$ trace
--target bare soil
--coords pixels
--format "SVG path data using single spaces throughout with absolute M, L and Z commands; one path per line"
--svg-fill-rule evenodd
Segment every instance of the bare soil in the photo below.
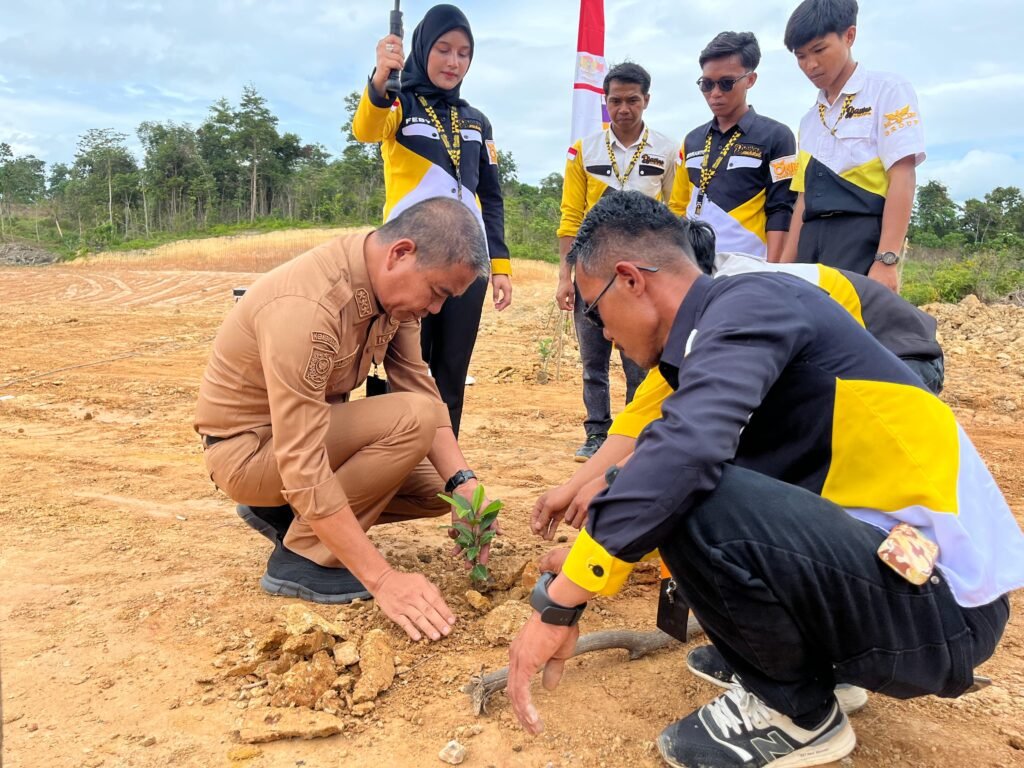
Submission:
M 190 426 L 198 384 L 214 334 L 231 304 L 231 289 L 255 279 L 248 273 L 147 268 L 144 264 L 104 264 L 0 268 L 0 464 L 0 620 L 5 764 L 10 767 L 183 766 L 324 767 L 439 766 L 438 751 L 456 734 L 468 749 L 465 766 L 659 766 L 653 743 L 662 727 L 710 699 L 716 690 L 687 673 L 680 645 L 629 663 L 624 651 L 603 651 L 573 660 L 559 689 L 534 693 L 548 731 L 532 739 L 517 727 L 504 694 L 495 695 L 488 714 L 476 719 L 461 688 L 474 672 L 506 664 L 507 644 L 491 645 L 483 635 L 484 617 L 466 601 L 467 577 L 448 560 L 444 535 L 432 521 L 374 530 L 375 542 L 401 568 L 423 570 L 440 585 L 460 620 L 453 637 L 434 645 L 412 645 L 370 605 L 320 611 L 327 619 L 345 621 L 356 637 L 383 628 L 403 670 L 365 716 L 340 715 L 341 734 L 317 740 L 239 745 L 240 718 L 256 704 L 238 692 L 245 679 L 224 677 L 293 601 L 266 596 L 257 585 L 271 546 L 237 519 L 232 505 L 205 477 L 199 443 Z M 463 447 L 491 493 L 506 500 L 504 543 L 493 558 L 499 572 L 512 572 L 547 549 L 527 529 L 533 499 L 574 472 L 572 453 L 581 440 L 580 369 L 570 340 L 557 355 L 559 317 L 550 309 L 555 270 L 547 264 L 517 263 L 514 306 L 503 314 L 485 310 L 463 425 Z M 996 681 L 992 687 L 956 702 L 932 698 L 903 702 L 875 696 L 853 721 L 860 744 L 845 766 L 1024 766 L 1024 625 L 1018 616 L 1024 600 L 1015 593 L 1011 622 L 997 655 L 979 670 Z M 1020 519 L 1024 518 L 1024 439 L 1020 436 L 1024 391 L 1024 309 L 967 303 L 936 307 L 947 351 L 947 399 L 958 413 Z M 644 570 L 617 597 L 598 599 L 583 621 L 583 631 L 654 628 L 656 576 Z M 547 360 L 548 385 L 539 384 L 541 340 L 551 338 L 555 355 Z M 624 388 L 618 371 L 612 394 L 620 404 Z

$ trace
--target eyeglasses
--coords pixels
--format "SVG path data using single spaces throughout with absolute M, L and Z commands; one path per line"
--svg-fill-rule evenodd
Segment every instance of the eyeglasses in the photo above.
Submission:
M 591 323 L 598 328 L 604 329 L 604 322 L 597 309 L 597 304 L 614 283 L 619 274 L 615 271 L 604 287 L 595 298 L 593 302 L 588 305 L 585 304 L 581 314 Z M 659 271 L 660 267 L 645 266 L 633 264 L 633 266 L 639 270 L 651 273 L 655 273 Z
M 717 84 L 722 93 L 727 93 L 731 91 L 736 83 L 752 74 L 754 71 L 749 71 L 738 77 L 732 78 L 726 77 L 715 80 L 704 77 L 699 78 L 696 82 L 702 92 L 709 93 L 713 91 Z

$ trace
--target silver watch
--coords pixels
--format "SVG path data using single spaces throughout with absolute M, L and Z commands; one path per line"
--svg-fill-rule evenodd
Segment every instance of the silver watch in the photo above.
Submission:
M 883 264 L 890 266 L 897 264 L 899 261 L 899 256 L 894 252 L 888 251 L 886 252 L 876 253 L 874 260 Z

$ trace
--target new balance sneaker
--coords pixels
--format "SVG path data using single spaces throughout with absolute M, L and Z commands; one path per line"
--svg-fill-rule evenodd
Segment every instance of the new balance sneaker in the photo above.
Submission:
M 261 588 L 269 594 L 294 597 L 320 604 L 343 604 L 358 599 L 368 599 L 373 596 L 347 568 L 325 568 L 287 549 L 280 539 L 276 539 L 274 550 L 268 561 L 266 572 L 260 581 Z
M 709 765 L 718 768 L 757 768 L 770 765 L 774 768 L 793 768 L 822 765 L 839 760 L 849 754 L 856 746 L 856 737 L 847 717 L 834 702 L 830 712 L 818 726 L 808 730 L 800 727 L 786 716 L 772 709 L 736 682 L 726 692 L 681 720 L 670 725 L 663 730 L 658 739 L 659 752 L 666 763 L 675 768 L 702 768 Z
M 693 649 L 687 656 L 687 668 L 696 676 L 720 687 L 727 688 L 736 683 L 737 679 L 731 667 L 718 650 L 712 644 Z M 835 695 L 840 707 L 845 714 L 851 715 L 861 710 L 868 701 L 867 691 L 860 687 L 847 684 L 838 684 L 835 689 Z
M 276 507 L 259 507 L 243 505 L 236 505 L 236 514 L 249 526 L 267 538 L 272 542 L 276 542 L 279 538 L 283 538 L 294 517 L 293 511 L 289 505 L 284 505 Z
M 603 444 L 607 436 L 606 434 L 593 434 L 588 436 L 584 444 L 575 451 L 574 460 L 581 463 L 590 459 L 600 448 Z

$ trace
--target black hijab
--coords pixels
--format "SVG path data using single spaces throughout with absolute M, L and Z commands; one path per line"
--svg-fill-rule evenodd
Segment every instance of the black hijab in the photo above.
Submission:
M 431 8 L 416 27 L 412 35 L 411 52 L 406 60 L 402 74 L 401 83 L 403 92 L 421 95 L 431 101 L 438 99 L 455 106 L 467 106 L 468 103 L 460 98 L 459 93 L 462 82 L 452 89 L 446 90 L 438 88 L 429 78 L 427 71 L 427 63 L 430 50 L 440 37 L 455 28 L 461 28 L 467 34 L 470 44 L 470 56 L 472 60 L 474 40 L 468 21 L 462 11 L 452 5 L 442 4 Z

